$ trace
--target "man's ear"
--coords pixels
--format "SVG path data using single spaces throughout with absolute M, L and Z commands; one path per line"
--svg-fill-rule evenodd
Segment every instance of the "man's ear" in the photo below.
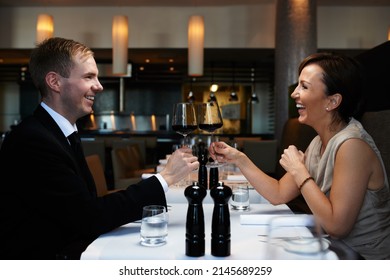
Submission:
M 49 87 L 54 91 L 59 92 L 60 90 L 60 84 L 59 75 L 57 73 L 53 72 L 49 72 L 48 74 L 47 72 L 45 79 L 48 86 Z

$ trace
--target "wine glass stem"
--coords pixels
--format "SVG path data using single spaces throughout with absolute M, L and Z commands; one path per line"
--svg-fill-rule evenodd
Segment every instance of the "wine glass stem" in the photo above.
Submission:
M 187 147 L 191 148 L 191 143 L 189 141 L 188 135 L 184 135 L 183 143 L 183 147 Z M 191 174 L 190 172 L 184 180 L 184 186 L 188 186 L 192 183 L 191 180 Z
M 183 141 L 183 147 L 188 147 L 189 146 L 188 143 L 188 139 L 187 135 L 185 135 Z
M 217 155 L 216 151 L 215 150 L 214 143 L 216 142 L 216 138 L 214 132 L 212 132 L 211 137 L 211 142 L 213 146 L 213 150 L 215 155 Z M 214 163 L 214 164 L 218 164 L 218 162 L 217 158 L 215 158 Z

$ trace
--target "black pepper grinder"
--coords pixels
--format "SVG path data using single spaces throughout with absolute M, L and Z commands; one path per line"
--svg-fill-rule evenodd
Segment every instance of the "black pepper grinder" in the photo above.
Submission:
M 193 182 L 193 184 L 187 187 L 184 193 L 186 198 L 188 202 L 188 206 L 186 222 L 186 242 L 185 255 L 195 257 L 203 256 L 205 253 L 205 235 L 204 214 L 202 202 L 205 197 L 207 192 L 204 187 L 199 186 L 197 182 Z
M 211 189 L 218 186 L 219 178 L 219 171 L 218 167 L 211 167 L 209 173 L 210 171 L 209 184 L 209 189 Z
M 200 164 L 198 172 L 198 178 L 199 186 L 204 187 L 206 190 L 208 187 L 208 173 L 207 169 L 206 164 L 208 160 L 208 152 L 204 142 L 200 142 L 198 145 L 198 160 Z
M 231 188 L 223 184 L 223 182 L 219 182 L 218 185 L 210 190 L 210 194 L 214 201 L 214 206 L 212 219 L 211 242 L 211 254 L 214 256 L 219 256 L 221 257 L 230 255 L 231 247 L 231 239 L 230 216 L 228 202 L 232 194 Z

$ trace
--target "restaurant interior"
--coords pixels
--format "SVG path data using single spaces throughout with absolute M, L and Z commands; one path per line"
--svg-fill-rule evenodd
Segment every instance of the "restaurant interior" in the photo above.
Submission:
M 172 107 L 174 103 L 186 101 L 200 103 L 216 97 L 222 112 L 224 125 L 217 133 L 222 140 L 237 144 L 243 150 L 248 141 L 276 141 L 271 158 L 273 169 L 269 172 L 279 177 L 282 171 L 277 162 L 280 151 L 286 143 L 294 141 L 304 149 L 308 142 L 314 135 L 312 131 L 302 132 L 296 128 L 294 132 L 285 133 L 287 122 L 297 116 L 289 96 L 289 90 L 296 81 L 298 62 L 311 52 L 318 51 L 338 52 L 361 58 L 370 68 L 370 74 L 375 80 L 370 92 L 372 98 L 367 100 L 367 111 L 389 110 L 389 101 L 385 94 L 389 85 L 388 81 L 390 26 L 388 15 L 390 11 L 390 1 L 383 0 L 371 1 L 367 0 L 349 1 L 324 0 L 310 1 L 275 0 L 207 1 L 88 1 L 58 1 L 49 4 L 45 1 L 14 1 L 0 0 L 0 98 L 0 132 L 4 135 L 15 125 L 32 112 L 39 102 L 39 94 L 32 83 L 28 71 L 29 54 L 40 36 L 55 36 L 66 37 L 81 41 L 93 49 L 99 69 L 99 78 L 105 90 L 96 97 L 93 113 L 80 120 L 77 126 L 82 131 L 86 154 L 99 154 L 109 189 L 115 188 L 115 183 L 113 149 L 136 142 L 140 150 L 138 170 L 156 167 L 161 159 L 171 152 L 174 146 L 180 144 L 181 137 L 171 129 Z M 127 31 L 123 48 L 119 43 L 124 38 L 113 36 L 115 20 L 125 22 Z M 193 17 L 201 19 L 202 34 L 190 40 L 190 21 Z M 40 33 L 38 28 L 39 18 L 50 21 L 51 34 Z M 210 135 L 197 131 L 191 135 L 193 143 L 208 140 Z M 251 156 L 256 162 L 259 153 L 257 149 Z M 211 90 L 211 84 L 218 84 L 218 91 Z M 300 139 L 296 139 L 291 135 L 300 134 Z
M 390 85 L 390 0 L 130 0 L 18 0 L 0 0 L 0 142 L 15 125 L 32 113 L 40 101 L 40 96 L 30 78 L 28 66 L 30 53 L 36 44 L 46 38 L 55 36 L 73 39 L 89 46 L 94 52 L 104 90 L 96 96 L 92 113 L 79 120 L 77 125 L 82 137 L 82 143 L 87 162 L 96 184 L 98 197 L 125 187 L 161 170 L 172 152 L 183 143 L 183 137 L 172 129 L 173 105 L 180 102 L 199 104 L 214 99 L 219 103 L 224 125 L 215 132 L 216 136 L 246 153 L 258 167 L 275 178 L 280 178 L 285 172 L 278 162 L 282 150 L 291 144 L 304 151 L 316 134 L 314 130 L 298 122 L 296 107 L 289 96 L 298 78 L 297 69 L 301 60 L 313 52 L 336 52 L 355 57 L 361 62 L 366 71 L 368 83 L 365 89 L 365 110 L 359 119 L 374 140 L 382 156 L 388 178 L 390 178 L 390 100 L 388 96 Z M 154 253 L 139 245 L 140 222 L 129 223 L 102 235 L 87 248 L 80 259 L 192 259 L 184 254 L 184 224 L 187 201 L 182 188 L 198 178 L 198 171 L 169 189 L 166 197 L 170 214 L 169 236 L 172 240 L 164 246 L 154 248 Z M 245 184 L 250 191 L 250 212 L 231 211 L 232 255 L 226 253 L 227 260 L 270 259 L 267 249 L 272 244 L 268 238 L 270 220 L 260 223 L 253 219 L 273 214 L 282 216 L 299 213 L 310 213 L 300 198 L 283 205 L 272 205 L 253 189 L 235 166 L 220 167 L 220 178 L 233 184 Z M 320 246 L 319 259 L 361 259 L 356 253 L 337 240 L 331 240 L 325 249 Z M 272 253 L 282 252 L 282 259 L 314 259 L 318 256 L 281 248 L 278 244 L 271 249 Z M 210 144 L 211 134 L 198 129 L 189 136 L 195 152 L 201 143 Z M 210 194 L 205 204 L 206 232 L 210 231 L 213 206 Z M 219 259 L 207 251 L 203 259 Z

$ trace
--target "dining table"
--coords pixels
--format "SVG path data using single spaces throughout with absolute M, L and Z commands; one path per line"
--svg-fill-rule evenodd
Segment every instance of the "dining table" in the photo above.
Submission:
M 186 221 L 188 206 L 185 198 L 183 189 L 177 188 L 168 191 L 172 194 L 167 197 L 169 219 L 168 224 L 168 235 L 166 244 L 158 247 L 147 247 L 140 244 L 140 221 L 131 222 L 102 235 L 90 244 L 81 256 L 81 260 L 152 260 L 156 259 L 163 260 L 189 260 L 193 259 L 208 260 L 217 260 L 221 259 L 234 260 L 263 260 L 270 259 L 270 250 L 277 252 L 282 259 L 291 260 L 324 259 L 337 260 L 338 256 L 335 252 L 329 249 L 319 254 L 291 252 L 276 244 L 271 245 L 267 243 L 268 219 L 275 217 L 295 215 L 285 204 L 275 206 L 269 203 L 252 190 L 250 208 L 246 211 L 239 211 L 229 208 L 231 235 L 231 252 L 229 256 L 219 257 L 211 255 L 211 227 L 214 204 L 206 198 L 211 196 L 208 189 L 205 202 L 201 204 L 204 212 L 205 236 L 205 255 L 198 257 L 187 256 L 185 251 L 186 235 Z

